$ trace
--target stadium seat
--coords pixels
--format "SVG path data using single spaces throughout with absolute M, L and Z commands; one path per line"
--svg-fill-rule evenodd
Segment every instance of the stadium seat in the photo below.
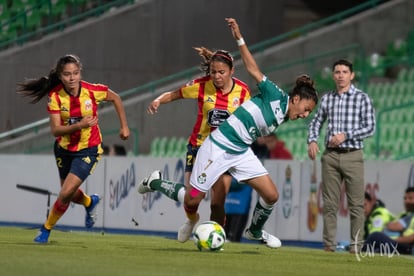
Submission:
M 384 76 L 385 70 L 384 61 L 385 61 L 384 57 L 379 54 L 380 53 L 372 53 L 367 59 L 367 68 L 369 71 L 370 76 L 375 76 L 380 77 Z
M 4 25 L 3 26 L 1 30 L 1 41 L 7 41 L 12 40 L 18 37 L 18 34 L 16 26 L 12 23 Z
M 314 79 L 317 90 L 322 92 L 323 91 L 327 91 L 331 89 L 334 87 L 334 83 L 332 77 L 332 73 L 331 69 L 327 66 L 325 66 L 320 72 L 316 73 Z
M 406 82 L 407 80 L 407 75 L 408 71 L 407 68 L 402 68 L 398 73 L 397 78 L 397 82 Z
M 407 81 L 410 82 L 414 82 L 414 68 L 410 68 L 407 73 Z
M 159 142 L 157 151 L 155 152 L 157 153 L 156 156 L 159 157 L 164 157 L 166 156 L 166 152 L 168 140 L 168 137 L 161 137 Z
M 155 137 L 152 141 L 150 147 L 150 156 L 157 156 L 158 154 L 159 145 L 160 141 L 160 137 Z
M 29 10 L 26 15 L 27 17 L 27 29 L 30 30 L 36 30 L 36 29 L 41 27 L 42 23 L 42 15 L 40 11 L 40 10 L 32 8 L 32 9 Z
M 176 153 L 178 143 L 178 139 L 176 137 L 172 137 L 170 138 L 169 138 L 166 145 L 165 154 L 166 157 L 174 157 L 175 151 Z
M 187 151 L 187 147 L 188 141 L 186 138 L 182 137 L 181 136 L 178 140 L 177 150 L 175 154 L 175 157 L 180 157 L 180 158 L 184 157 Z
M 386 56 L 387 61 L 392 63 L 399 62 L 404 62 L 408 60 L 408 52 L 407 43 L 404 39 L 400 38 L 397 38 L 397 39 L 389 43 L 387 47 Z
M 27 10 L 25 9 L 30 9 L 31 5 L 31 3 L 27 1 L 23 0 L 14 0 L 11 5 L 10 8 L 11 14 L 12 16 L 16 16 L 17 15 L 25 12 Z
M 65 0 L 51 0 L 51 6 L 50 15 L 56 19 L 54 20 L 58 20 L 62 18 L 62 17 L 65 13 L 67 8 L 67 4 Z
M 11 17 L 10 11 L 7 4 L 2 2 L 1 4 L 0 2 L 0 25 L 7 22 Z

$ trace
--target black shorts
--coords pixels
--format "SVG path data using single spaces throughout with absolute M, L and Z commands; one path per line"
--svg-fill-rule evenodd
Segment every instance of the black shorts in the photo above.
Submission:
M 66 150 L 59 146 L 57 142 L 55 142 L 54 149 L 55 158 L 59 173 L 60 179 L 65 179 L 69 173 L 72 173 L 79 177 L 83 181 L 92 173 L 98 162 L 100 158 L 100 154 L 98 152 L 98 146 L 93 147 L 74 152 Z
M 199 149 L 199 146 L 194 146 L 190 144 L 187 145 L 186 163 L 185 168 L 185 172 L 192 172 L 193 167 L 197 153 Z

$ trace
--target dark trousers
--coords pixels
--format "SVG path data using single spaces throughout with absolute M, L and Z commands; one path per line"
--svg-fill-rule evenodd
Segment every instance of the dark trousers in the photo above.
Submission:
M 399 243 L 392 239 L 384 233 L 380 232 L 374 232 L 368 236 L 366 240 L 362 249 L 363 252 L 366 251 L 378 253 L 390 252 L 392 253 L 395 249 L 401 254 L 412 254 L 412 244 L 405 244 Z

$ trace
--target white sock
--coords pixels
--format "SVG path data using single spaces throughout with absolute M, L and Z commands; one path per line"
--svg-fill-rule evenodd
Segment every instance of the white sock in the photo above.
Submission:
M 178 191 L 177 196 L 179 202 L 184 203 L 185 189 L 184 187 L 182 188 Z

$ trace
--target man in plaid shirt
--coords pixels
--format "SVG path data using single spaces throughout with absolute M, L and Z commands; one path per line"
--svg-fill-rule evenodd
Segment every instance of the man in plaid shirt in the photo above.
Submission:
M 323 236 L 324 250 L 330 252 L 335 251 L 336 243 L 337 215 L 340 201 L 341 185 L 345 183 L 348 206 L 350 212 L 351 234 L 351 251 L 359 250 L 362 245 L 362 239 L 364 235 L 364 178 L 363 139 L 372 136 L 375 130 L 375 113 L 372 101 L 368 95 L 357 88 L 352 83 L 354 75 L 352 63 L 346 60 L 340 59 L 333 64 L 333 79 L 336 85 L 336 89 L 325 94 L 321 99 L 319 108 L 309 126 L 308 135 L 308 155 L 313 161 L 320 150 L 317 141 L 323 125 L 327 120 L 326 136 L 324 140 L 325 150 L 321 156 L 322 172 L 323 224 Z

